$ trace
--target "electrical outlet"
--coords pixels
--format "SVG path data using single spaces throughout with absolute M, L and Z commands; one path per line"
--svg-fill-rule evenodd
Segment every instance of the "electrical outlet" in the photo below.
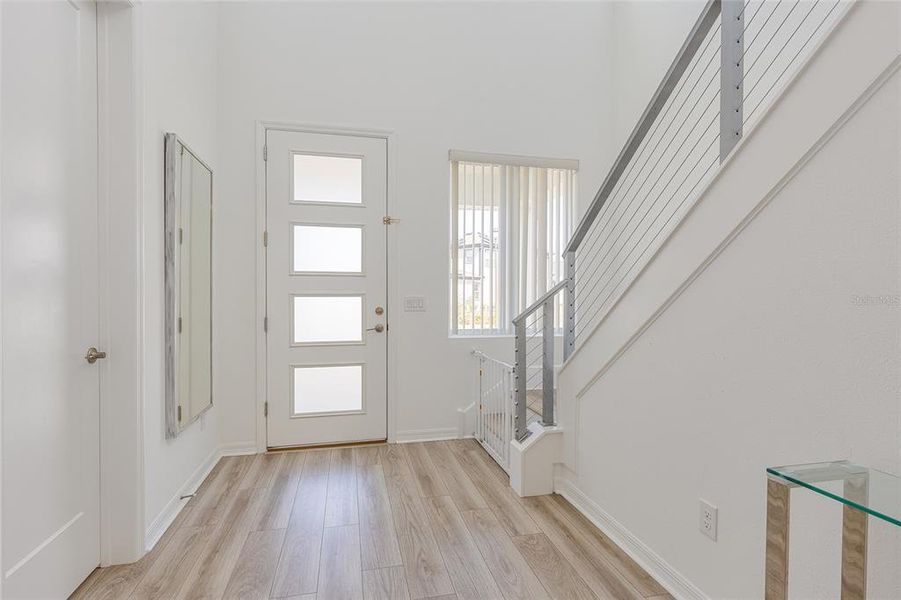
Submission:
M 699 521 L 699 528 L 702 533 L 714 541 L 717 541 L 717 534 L 718 508 L 702 499 L 699 499 L 700 504 Z

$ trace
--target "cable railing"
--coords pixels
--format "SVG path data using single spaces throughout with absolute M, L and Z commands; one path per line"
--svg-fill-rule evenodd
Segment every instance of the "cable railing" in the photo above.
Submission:
M 555 339 L 559 300 L 570 283 L 564 280 L 553 287 L 516 317 L 513 321 L 515 338 L 514 400 L 513 404 L 514 424 L 513 435 L 519 442 L 529 435 L 528 424 L 539 419 L 543 426 L 555 425 Z
M 565 248 L 565 279 L 514 319 L 516 354 L 514 377 L 514 437 L 520 441 L 527 437 L 529 399 L 535 406 L 540 395 L 541 421 L 549 426 L 555 422 L 554 344 L 555 298 L 563 294 L 563 359 L 567 358 L 601 323 L 689 209 L 746 131 L 753 127 L 802 64 L 803 59 L 843 11 L 837 9 L 850 0 L 709 0 L 700 14 Z
M 567 279 L 564 337 L 564 358 L 568 358 L 579 344 L 596 329 L 693 204 L 714 173 L 748 129 L 753 126 L 789 80 L 802 59 L 841 11 L 836 10 L 846 0 L 709 0 L 569 242 L 566 251 Z

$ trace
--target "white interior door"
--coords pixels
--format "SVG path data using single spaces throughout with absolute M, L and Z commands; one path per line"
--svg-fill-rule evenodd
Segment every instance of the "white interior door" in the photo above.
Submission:
M 2 29 L 2 74 L 0 172 L 0 225 L 2 229 L 2 553 L 3 594 L 5 598 L 65 598 L 99 564 L 99 365 L 86 362 L 86 349 L 98 345 L 96 15 L 93 2 L 55 0 L 51 2 L 0 2 Z
M 386 139 L 270 130 L 267 134 L 267 355 L 268 447 L 279 447 L 386 439 L 387 426 L 387 354 L 386 251 L 387 147 Z

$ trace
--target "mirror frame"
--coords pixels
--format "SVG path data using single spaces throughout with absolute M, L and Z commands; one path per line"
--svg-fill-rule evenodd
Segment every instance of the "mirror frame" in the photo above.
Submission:
M 214 194 L 213 189 L 213 170 L 174 133 L 166 133 L 164 139 L 164 203 L 165 289 L 165 397 L 166 439 L 172 439 L 207 412 L 213 405 L 213 366 L 212 361 L 213 327 L 213 284 L 212 261 L 214 244 L 213 225 Z M 177 237 L 180 225 L 181 201 L 179 194 L 179 159 L 185 151 L 210 172 L 210 396 L 209 403 L 200 411 L 183 422 L 178 418 L 181 402 L 179 391 L 179 365 L 180 349 L 178 325 L 181 286 L 180 277 L 180 258 Z

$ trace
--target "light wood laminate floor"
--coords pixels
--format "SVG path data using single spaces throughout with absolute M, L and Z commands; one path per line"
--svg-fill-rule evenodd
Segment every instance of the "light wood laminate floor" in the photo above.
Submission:
M 136 563 L 96 570 L 72 596 L 78 600 L 117 599 L 252 599 L 283 598 L 311 600 L 452 598 L 485 600 L 531 598 L 580 599 L 611 599 L 670 598 L 663 588 L 558 494 L 521 499 L 509 488 L 508 478 L 473 439 L 451 441 L 283 452 L 222 458 L 152 551 Z

